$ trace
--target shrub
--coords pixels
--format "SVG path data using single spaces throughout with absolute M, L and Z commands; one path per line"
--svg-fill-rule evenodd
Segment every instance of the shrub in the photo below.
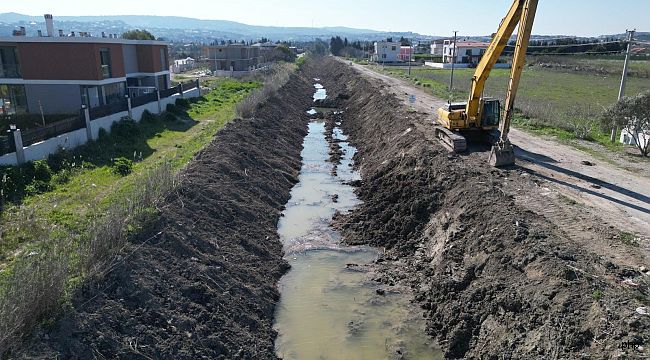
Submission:
M 156 115 L 152 114 L 150 111 L 146 110 L 143 111 L 141 118 L 141 122 L 153 123 L 154 122 L 158 119 Z
M 36 180 L 31 183 L 32 184 L 27 185 L 25 189 L 25 193 L 28 195 L 35 195 L 44 193 L 52 190 L 53 189 L 52 185 L 48 182 L 40 180 Z
M 122 176 L 126 176 L 132 172 L 133 170 L 133 161 L 124 157 L 120 157 L 115 159 L 114 159 L 112 167 L 113 167 L 113 172 Z
M 107 131 L 103 128 L 100 128 L 98 132 L 98 139 L 103 139 L 107 137 L 108 135 Z
M 177 120 L 177 118 L 173 113 L 169 112 L 166 111 L 162 116 L 163 121 L 169 122 L 173 122 Z
M 177 98 L 175 102 L 176 107 L 184 109 L 189 109 L 190 107 L 190 101 L 184 98 Z
M 124 117 L 118 122 L 114 123 L 111 127 L 111 135 L 116 137 L 120 137 L 126 139 L 131 139 L 139 137 L 141 134 L 140 128 L 136 122 L 132 119 L 128 117 Z
M 64 169 L 52 176 L 52 182 L 56 184 L 64 184 L 68 183 L 71 179 L 73 171 L 68 169 Z
M 34 165 L 34 179 L 38 181 L 49 182 L 52 178 L 52 172 L 46 160 L 38 160 L 33 163 Z
M 54 172 L 58 172 L 62 170 L 62 169 L 66 169 L 70 168 L 72 161 L 72 156 L 70 152 L 64 148 L 60 148 L 57 152 L 48 156 L 47 162 L 50 168 Z

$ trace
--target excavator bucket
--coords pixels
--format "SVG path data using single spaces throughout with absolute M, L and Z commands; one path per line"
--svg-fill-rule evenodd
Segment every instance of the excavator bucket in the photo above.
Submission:
M 515 164 L 515 159 L 514 150 L 510 142 L 506 140 L 507 141 L 500 141 L 494 144 L 491 150 L 489 161 L 490 165 L 496 167 L 500 167 L 507 166 Z

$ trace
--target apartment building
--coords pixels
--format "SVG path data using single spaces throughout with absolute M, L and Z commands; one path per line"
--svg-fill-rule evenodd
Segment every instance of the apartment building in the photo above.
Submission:
M 219 45 L 205 46 L 203 50 L 205 59 L 210 65 L 210 70 L 217 72 L 246 72 L 256 69 L 260 63 L 260 47 L 244 45 L 245 44 L 228 44 L 224 45 Z
M 23 30 L 11 37 L 0 37 L 0 116 L 18 114 L 75 114 L 84 105 L 92 108 L 112 103 L 124 98 L 129 91 L 144 87 L 149 88 L 167 89 L 170 85 L 168 51 L 168 44 L 162 41 L 146 40 L 129 40 L 120 38 L 116 35 L 93 37 L 89 33 L 74 34 L 54 33 L 51 16 L 46 16 L 47 33 L 43 35 L 39 30 L 39 36 L 27 36 Z

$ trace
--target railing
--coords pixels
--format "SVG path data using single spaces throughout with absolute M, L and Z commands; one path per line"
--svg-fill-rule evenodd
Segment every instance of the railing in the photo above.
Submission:
M 136 107 L 141 106 L 147 104 L 151 102 L 157 101 L 157 96 L 155 92 L 154 92 L 152 93 L 151 93 L 136 97 L 132 98 L 131 101 L 132 107 Z
M 23 146 L 28 146 L 51 138 L 63 134 L 86 127 L 85 126 L 85 119 L 81 116 L 77 116 L 52 123 L 42 127 L 25 130 L 21 132 L 23 144 Z
M 90 114 L 90 119 L 92 120 L 103 117 L 108 116 L 120 112 L 124 111 L 128 111 L 128 105 L 126 99 L 120 99 L 113 103 L 105 105 L 98 107 L 92 108 L 89 110 Z
M 160 97 L 162 98 L 166 98 L 174 95 L 180 92 L 179 90 L 179 86 L 177 86 L 175 87 L 163 90 L 160 91 Z
M 14 144 L 13 140 L 9 137 L 13 135 L 1 135 L 0 138 L 0 156 L 6 154 L 10 153 L 14 151 Z

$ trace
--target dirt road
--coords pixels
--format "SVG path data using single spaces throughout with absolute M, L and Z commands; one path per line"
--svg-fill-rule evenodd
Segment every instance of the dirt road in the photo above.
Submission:
M 533 135 L 517 129 L 511 129 L 510 138 L 515 147 L 517 159 L 516 165 L 536 180 L 529 186 L 512 189 L 518 200 L 532 210 L 552 219 L 576 238 L 586 241 L 592 241 L 591 229 L 613 226 L 619 233 L 613 232 L 610 239 L 600 242 L 603 252 L 607 253 L 610 246 L 618 247 L 622 253 L 614 254 L 613 258 L 624 259 L 629 255 L 626 247 L 620 247 L 616 240 L 631 236 L 620 232 L 636 234 L 634 241 L 643 250 L 641 256 L 627 263 L 630 265 L 647 264 L 650 251 L 650 178 L 647 173 L 633 173 L 622 168 L 600 161 L 589 154 L 552 140 Z M 386 85 L 385 90 L 391 93 L 418 112 L 432 114 L 445 102 L 406 81 L 379 73 L 367 66 L 353 64 L 354 69 L 370 78 L 380 80 Z M 425 122 L 416 124 L 430 140 L 435 141 L 429 117 Z M 469 153 L 469 157 L 487 157 L 487 152 Z M 413 105 L 408 102 L 408 95 L 416 95 L 416 100 Z M 598 233 L 602 234 L 606 230 L 598 229 Z

